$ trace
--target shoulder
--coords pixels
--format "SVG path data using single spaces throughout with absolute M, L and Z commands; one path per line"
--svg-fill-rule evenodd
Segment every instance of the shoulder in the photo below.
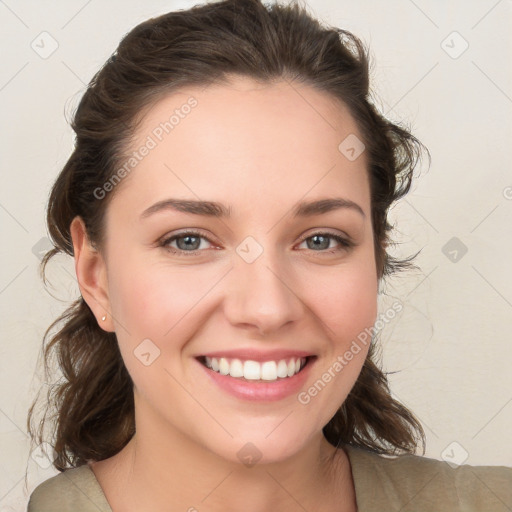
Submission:
M 79 467 L 66 470 L 59 474 L 46 480 L 37 486 L 30 495 L 27 512 L 112 512 L 110 507 L 94 474 L 87 464 Z
M 380 510 L 385 503 L 389 510 L 413 511 L 418 512 L 423 510 L 450 511 L 462 510 L 467 512 L 484 510 L 505 511 L 511 510 L 512 500 L 512 468 L 501 466 L 473 466 L 469 465 L 453 466 L 443 461 L 415 455 L 403 455 L 395 457 L 382 456 L 364 449 L 344 445 L 350 460 L 359 508 L 364 511 Z

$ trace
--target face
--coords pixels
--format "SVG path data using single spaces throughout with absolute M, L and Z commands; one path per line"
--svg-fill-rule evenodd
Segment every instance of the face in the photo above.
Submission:
M 319 434 L 343 402 L 359 375 L 369 346 L 364 347 L 339 369 L 336 364 L 363 330 L 374 325 L 377 311 L 377 284 L 366 154 L 350 159 L 338 148 L 347 136 L 362 137 L 347 109 L 329 96 L 304 85 L 279 82 L 263 85 L 239 76 L 228 85 L 183 89 L 156 102 L 145 115 L 129 151 L 138 153 L 137 163 L 118 185 L 107 209 L 103 252 L 105 300 L 126 366 L 133 380 L 138 421 L 153 425 L 155 435 L 174 434 L 233 462 L 241 462 L 239 450 L 251 441 L 263 462 L 278 461 L 295 454 Z M 288 366 L 293 354 L 313 356 L 296 376 L 270 380 L 234 377 L 216 372 L 199 361 L 201 355 L 229 355 L 228 362 L 238 358 L 241 364 L 233 363 L 227 371 L 262 369 L 245 360 L 270 361 L 263 373 Z M 205 201 L 223 204 L 226 215 L 209 215 L 183 207 L 172 207 L 170 200 Z M 338 207 L 299 208 L 300 204 L 339 198 Z M 165 124 L 175 112 L 172 128 Z M 308 392 L 321 379 L 323 384 Z

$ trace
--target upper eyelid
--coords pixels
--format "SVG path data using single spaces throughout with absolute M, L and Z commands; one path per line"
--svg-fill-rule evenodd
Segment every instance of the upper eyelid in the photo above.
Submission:
M 316 235 L 320 234 L 329 235 L 335 237 L 339 237 L 344 239 L 348 241 L 352 241 L 352 237 L 351 237 L 347 234 L 344 232 L 337 232 L 331 231 L 328 229 L 317 228 L 313 228 L 311 229 L 316 229 L 316 231 L 310 232 L 303 235 L 299 238 L 300 241 L 304 241 L 304 240 Z
M 199 237 L 207 240 L 212 243 L 215 243 L 209 235 L 207 235 L 200 230 L 196 228 L 192 229 L 186 230 L 180 232 L 168 235 L 165 235 L 158 240 L 163 243 L 168 241 L 173 240 L 177 238 L 189 235 L 199 235 Z

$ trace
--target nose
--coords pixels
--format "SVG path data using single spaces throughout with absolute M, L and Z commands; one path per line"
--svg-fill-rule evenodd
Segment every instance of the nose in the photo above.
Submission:
M 300 297 L 301 291 L 299 286 L 283 259 L 270 250 L 265 249 L 259 257 L 250 264 L 237 256 L 234 266 L 230 274 L 230 281 L 229 292 L 225 298 L 224 312 L 229 322 L 235 327 L 255 331 L 262 335 L 269 335 L 280 330 L 286 325 L 297 321 L 304 316 L 305 306 Z

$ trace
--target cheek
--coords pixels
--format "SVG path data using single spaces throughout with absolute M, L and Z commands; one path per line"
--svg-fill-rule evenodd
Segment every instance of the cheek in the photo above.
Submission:
M 182 350 L 193 333 L 191 321 L 194 317 L 194 308 L 212 285 L 212 278 L 208 280 L 190 272 L 148 262 L 125 259 L 109 276 L 109 287 L 112 312 L 117 321 L 116 334 L 124 363 L 137 389 L 151 402 L 167 395 L 174 381 L 170 375 L 179 376 Z
M 372 257 L 352 259 L 346 266 L 340 267 L 325 275 L 317 283 L 315 295 L 311 299 L 310 304 L 315 307 L 315 314 L 321 322 L 324 335 L 331 342 L 326 345 L 323 362 L 318 367 L 313 381 L 321 381 L 320 390 L 324 385 L 330 389 L 328 393 L 322 394 L 319 403 L 329 418 L 335 413 L 337 407 L 343 402 L 358 378 L 371 344 L 371 331 L 377 316 L 377 306 L 378 284 L 375 263 Z
M 140 361 L 134 356 L 140 352 L 139 347 L 146 340 L 152 340 L 149 346 L 158 356 L 151 365 L 152 368 L 168 369 L 174 372 L 180 370 L 181 359 L 187 356 L 183 351 L 190 339 L 194 337 L 208 312 L 204 309 L 212 307 L 211 297 L 208 293 L 219 279 L 219 268 L 196 266 L 192 269 L 190 264 L 152 260 L 141 255 L 133 255 L 125 254 L 121 264 L 116 266 L 109 271 L 109 294 L 113 316 L 118 322 L 116 333 L 125 364 L 130 373 L 136 376 L 141 369 Z
M 324 351 L 311 379 L 312 384 L 299 394 L 298 400 L 307 410 L 312 411 L 317 415 L 317 424 L 319 428 L 324 427 L 335 414 L 350 392 L 360 374 L 371 343 L 371 331 L 376 319 L 378 286 L 374 262 L 370 258 L 353 260 L 345 266 L 338 268 L 315 279 L 314 291 L 309 292 L 309 304 L 314 311 L 315 316 L 321 321 L 321 331 L 329 342 L 324 343 Z
M 374 261 L 367 259 L 354 259 L 351 264 L 334 270 L 322 276 L 319 280 L 315 278 L 316 285 L 310 293 L 311 303 L 315 305 L 315 313 L 322 321 L 329 337 L 341 348 L 359 335 L 364 329 L 373 325 L 376 319 L 377 311 L 377 305 L 378 285 Z
M 167 332 L 167 336 L 181 320 L 194 306 L 212 283 L 211 276 L 206 273 L 192 272 L 188 269 L 173 268 L 164 265 L 139 261 L 125 264 L 123 269 L 118 267 L 109 278 L 109 285 L 110 297 L 113 315 L 124 325 L 132 337 L 162 339 Z

